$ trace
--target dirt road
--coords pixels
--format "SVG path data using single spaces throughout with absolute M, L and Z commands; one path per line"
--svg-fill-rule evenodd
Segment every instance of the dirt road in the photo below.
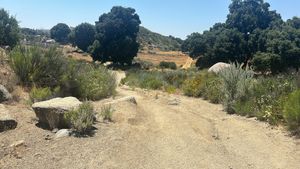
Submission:
M 55 140 L 46 140 L 54 134 L 49 131 L 36 127 L 32 121 L 34 114 L 31 110 L 27 110 L 23 113 L 12 105 L 11 110 L 21 122 L 19 127 L 15 130 L 0 134 L 0 146 L 5 149 L 0 152 L 0 168 L 32 168 L 55 169 L 53 168 L 70 169 L 98 168 L 111 169 L 225 169 L 300 169 L 300 141 L 289 136 L 284 130 L 277 128 L 273 129 L 265 123 L 241 117 L 228 115 L 222 111 L 221 105 L 214 105 L 200 99 L 189 98 L 182 96 L 165 94 L 160 92 L 138 90 L 132 90 L 120 86 L 117 97 L 134 96 L 137 101 L 137 105 L 125 102 L 114 106 L 115 112 L 114 116 L 115 122 L 110 124 L 98 123 L 94 126 L 98 129 L 93 137 L 77 138 L 72 137 Z M 24 146 L 12 149 L 8 148 L 11 143 L 19 140 L 25 140 Z M 96 109 L 100 110 L 101 106 L 112 99 L 93 103 Z M 169 105 L 171 101 L 179 105 Z

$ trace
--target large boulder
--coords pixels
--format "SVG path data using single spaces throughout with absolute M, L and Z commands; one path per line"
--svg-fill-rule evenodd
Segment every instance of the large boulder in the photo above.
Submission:
M 8 101 L 8 100 L 12 99 L 12 96 L 4 86 L 0 84 L 0 103 L 4 101 Z
M 230 67 L 230 64 L 225 63 L 221 62 L 219 62 L 215 64 L 209 68 L 208 72 L 214 73 L 218 73 L 222 70 L 226 68 Z
M 73 97 L 67 97 L 65 98 L 55 98 L 47 101 L 39 102 L 33 104 L 32 107 L 35 112 L 35 113 L 41 124 L 51 129 L 60 128 L 58 129 L 66 128 L 70 127 L 70 123 L 65 120 L 64 115 L 67 112 L 74 109 L 78 108 L 82 103 L 77 98 Z
M 15 119 L 11 117 L 10 113 L 9 112 L 4 105 L 0 104 L 0 132 L 2 132 L 8 130 L 15 129 L 17 127 L 17 123 Z

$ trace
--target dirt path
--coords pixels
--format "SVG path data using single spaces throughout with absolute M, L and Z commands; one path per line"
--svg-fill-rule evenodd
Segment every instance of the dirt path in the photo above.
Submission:
M 188 98 L 183 96 L 171 95 L 159 92 L 149 92 L 141 90 L 131 90 L 122 86 L 118 91 L 118 97 L 133 96 L 137 99 L 137 105 L 123 102 L 113 107 L 116 111 L 114 117 L 116 123 L 96 123 L 97 132 L 93 137 L 83 138 L 77 138 L 71 137 L 58 140 L 47 140 L 48 135 L 54 135 L 49 131 L 37 128 L 32 121 L 34 114 L 31 110 L 25 110 L 26 114 L 20 115 L 20 111 L 15 107 L 11 106 L 11 111 L 18 116 L 22 124 L 15 130 L 0 134 L 0 146 L 5 150 L 0 150 L 0 168 L 41 168 L 45 169 L 64 168 L 73 169 L 92 168 L 125 169 L 197 169 L 201 168 L 208 169 L 259 169 L 300 169 L 300 141 L 290 137 L 281 129 L 272 129 L 267 124 L 250 119 L 225 114 L 220 105 L 214 105 L 200 99 Z M 25 140 L 25 146 L 13 150 L 8 148 L 11 143 L 20 139 Z M 100 109 L 103 104 L 111 99 L 94 103 L 96 110 Z M 179 105 L 168 105 L 170 101 L 177 99 Z
M 120 146 L 120 152 L 111 160 L 117 163 L 118 168 L 179 168 L 221 168 L 256 168 L 269 169 L 280 168 L 284 169 L 291 168 L 299 168 L 300 164 L 300 143 L 285 135 L 282 131 L 270 128 L 267 124 L 258 122 L 252 119 L 247 119 L 235 116 L 230 116 L 223 112 L 221 106 L 208 103 L 202 100 L 176 96 L 181 103 L 177 106 L 168 105 L 168 99 L 166 95 L 158 99 L 143 97 L 138 98 L 138 105 L 141 110 L 136 117 L 137 123 L 133 131 L 128 135 L 127 140 Z M 141 95 L 134 92 L 124 91 L 120 91 L 129 95 Z

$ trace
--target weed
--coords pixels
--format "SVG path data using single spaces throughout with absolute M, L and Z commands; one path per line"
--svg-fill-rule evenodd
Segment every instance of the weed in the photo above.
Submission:
M 112 117 L 114 110 L 113 110 L 111 105 L 106 105 L 102 107 L 101 110 L 101 115 L 103 118 L 103 120 L 107 121 L 112 122 Z
M 74 131 L 78 133 L 79 134 L 85 134 L 92 129 L 92 126 L 94 122 L 95 114 L 92 104 L 88 102 L 84 102 L 86 103 L 81 104 L 78 109 L 75 109 L 65 113 L 64 118 L 65 116 L 66 121 L 70 123 Z

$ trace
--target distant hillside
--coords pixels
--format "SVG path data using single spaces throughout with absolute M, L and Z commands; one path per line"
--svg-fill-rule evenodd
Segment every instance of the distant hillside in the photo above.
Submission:
M 182 42 L 184 41 L 179 38 L 176 38 L 172 36 L 164 36 L 160 34 L 153 32 L 143 27 L 140 27 L 140 30 L 138 36 L 138 41 L 140 44 L 141 45 L 140 48 L 145 50 L 149 50 L 158 49 L 164 51 L 179 51 L 181 47 Z
M 152 50 L 157 49 L 163 51 L 180 51 L 181 49 L 181 45 L 183 42 L 183 40 L 179 38 L 176 38 L 172 36 L 164 36 L 160 34 L 151 31 L 143 27 L 140 27 L 140 30 L 138 34 L 138 41 L 140 44 L 140 49 L 147 50 Z M 27 28 L 23 28 L 21 29 L 22 39 L 26 38 L 28 41 L 32 42 L 41 41 L 40 38 L 45 37 L 50 38 L 50 30 L 34 29 Z

